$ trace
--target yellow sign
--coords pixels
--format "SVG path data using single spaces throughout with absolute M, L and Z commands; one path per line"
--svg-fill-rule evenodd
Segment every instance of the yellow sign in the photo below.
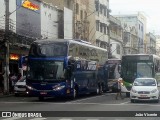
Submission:
M 22 4 L 23 7 L 33 10 L 35 10 L 35 11 L 40 9 L 39 6 L 29 1 L 30 0 L 25 0 Z

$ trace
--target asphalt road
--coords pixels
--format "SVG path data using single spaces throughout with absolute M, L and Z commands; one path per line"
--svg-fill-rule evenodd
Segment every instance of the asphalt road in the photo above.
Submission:
M 23 118 L 19 117 L 9 118 L 0 118 L 0 119 L 5 120 L 58 120 L 159 120 L 160 118 L 160 117 L 154 117 L 156 116 L 160 116 L 160 103 L 149 102 L 145 102 L 131 103 L 130 102 L 129 98 L 115 100 L 115 94 L 113 93 L 105 93 L 105 94 L 97 96 L 91 95 L 82 96 L 75 100 L 63 99 L 59 99 L 49 98 L 40 103 L 37 98 L 25 97 L 26 96 L 16 97 L 12 96 L 10 97 L 0 98 L 0 110 L 1 112 L 5 111 L 10 112 L 10 111 L 18 113 L 23 113 L 23 115 L 26 111 L 31 112 L 38 112 L 42 114 L 42 118 Z M 72 112 L 69 111 L 74 111 Z M 147 117 L 145 116 L 148 115 Z

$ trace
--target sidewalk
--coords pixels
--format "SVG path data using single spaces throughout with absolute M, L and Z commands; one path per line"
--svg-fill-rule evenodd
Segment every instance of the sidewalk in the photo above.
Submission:
M 0 94 L 0 98 L 13 96 L 15 94 L 11 93 L 13 94 L 3 95 L 1 92 Z

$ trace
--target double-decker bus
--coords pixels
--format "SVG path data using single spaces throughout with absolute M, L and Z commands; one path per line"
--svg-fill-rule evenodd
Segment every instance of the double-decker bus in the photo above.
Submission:
M 108 71 L 108 84 L 109 90 L 112 90 L 110 91 L 115 92 L 117 90 L 114 85 L 115 85 L 117 81 L 120 77 L 121 67 L 121 59 L 108 59 L 106 64 L 107 66 L 106 67 Z
M 31 46 L 28 57 L 27 74 L 26 80 L 27 88 L 27 93 L 32 96 L 39 97 L 39 100 L 43 100 L 46 97 L 69 97 L 73 99 L 78 95 L 83 94 L 95 93 L 99 94 L 103 91 L 107 90 L 107 81 L 105 69 L 105 63 L 107 59 L 107 50 L 102 48 L 97 47 L 90 44 L 81 40 L 66 40 L 62 39 L 58 40 L 50 39 L 44 40 L 38 40 L 34 42 Z
M 124 81 L 124 85 L 126 86 L 127 90 L 130 91 L 132 84 L 135 79 L 136 78 L 143 77 L 147 77 L 154 78 L 156 74 L 156 73 L 160 72 L 160 57 L 157 56 L 152 54 L 132 54 L 130 55 L 126 55 L 122 56 L 121 71 L 121 77 L 122 77 Z M 127 93 L 125 94 L 128 96 L 130 95 L 128 91 Z

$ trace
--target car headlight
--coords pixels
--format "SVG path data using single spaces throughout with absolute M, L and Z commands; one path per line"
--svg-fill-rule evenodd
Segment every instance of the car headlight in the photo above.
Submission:
M 59 86 L 61 85 L 55 85 L 57 86 L 53 86 L 53 90 L 56 91 L 63 90 L 61 89 L 65 88 L 65 85 Z
M 156 89 L 154 89 L 150 92 L 153 93 L 154 93 L 158 90 Z
M 132 89 L 130 90 L 134 93 L 136 93 L 138 92 L 134 89 Z
M 26 85 L 26 87 L 30 90 L 36 90 L 36 89 L 30 86 Z

